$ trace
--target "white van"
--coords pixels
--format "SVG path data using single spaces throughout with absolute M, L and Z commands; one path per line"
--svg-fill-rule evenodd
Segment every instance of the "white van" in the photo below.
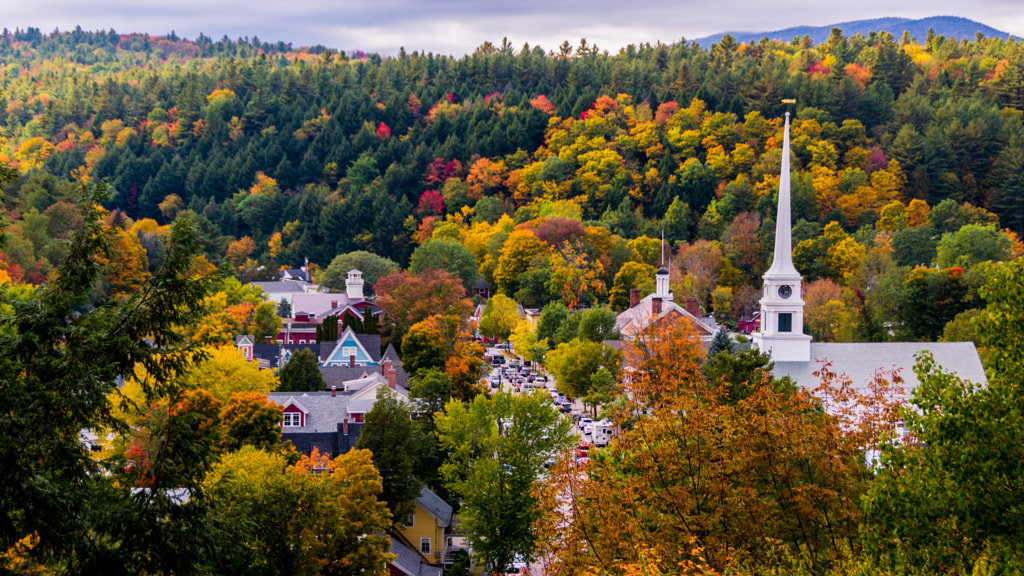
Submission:
M 606 420 L 602 420 L 593 424 L 593 429 L 592 438 L 595 445 L 603 447 L 607 445 L 612 436 L 614 425 Z

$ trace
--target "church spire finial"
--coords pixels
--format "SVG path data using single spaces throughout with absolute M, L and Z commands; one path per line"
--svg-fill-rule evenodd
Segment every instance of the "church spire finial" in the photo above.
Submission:
M 791 202 L 790 169 L 790 115 L 788 111 L 785 116 L 785 126 L 778 197 L 778 207 L 776 217 L 776 230 L 773 261 L 771 266 L 765 274 L 766 277 L 799 275 L 792 262 Z

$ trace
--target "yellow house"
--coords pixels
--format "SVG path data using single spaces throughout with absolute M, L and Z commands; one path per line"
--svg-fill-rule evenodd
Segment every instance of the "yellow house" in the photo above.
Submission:
M 414 501 L 414 510 L 400 528 L 401 535 L 408 544 L 423 557 L 426 563 L 437 566 L 443 565 L 448 549 L 448 531 L 452 524 L 453 508 L 434 493 L 428 487 L 423 487 L 420 496 Z

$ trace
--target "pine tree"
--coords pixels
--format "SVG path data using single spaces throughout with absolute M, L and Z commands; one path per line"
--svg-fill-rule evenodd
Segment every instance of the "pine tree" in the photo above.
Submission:
M 709 348 L 706 358 L 706 362 L 710 362 L 715 355 L 723 352 L 733 355 L 735 352 L 735 347 L 725 327 L 721 327 L 714 337 Z
M 286 299 L 282 297 L 278 306 L 277 311 L 277 315 L 282 318 L 290 318 L 292 313 L 291 305 Z
M 316 356 L 307 348 L 303 348 L 295 353 L 279 371 L 280 384 L 277 391 L 300 392 L 320 391 L 324 389 L 325 385 Z

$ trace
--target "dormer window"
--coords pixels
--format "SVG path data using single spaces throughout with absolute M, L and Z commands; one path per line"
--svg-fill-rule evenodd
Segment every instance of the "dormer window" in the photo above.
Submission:
M 300 412 L 285 412 L 284 414 L 283 427 L 301 427 L 301 423 L 302 415 Z

